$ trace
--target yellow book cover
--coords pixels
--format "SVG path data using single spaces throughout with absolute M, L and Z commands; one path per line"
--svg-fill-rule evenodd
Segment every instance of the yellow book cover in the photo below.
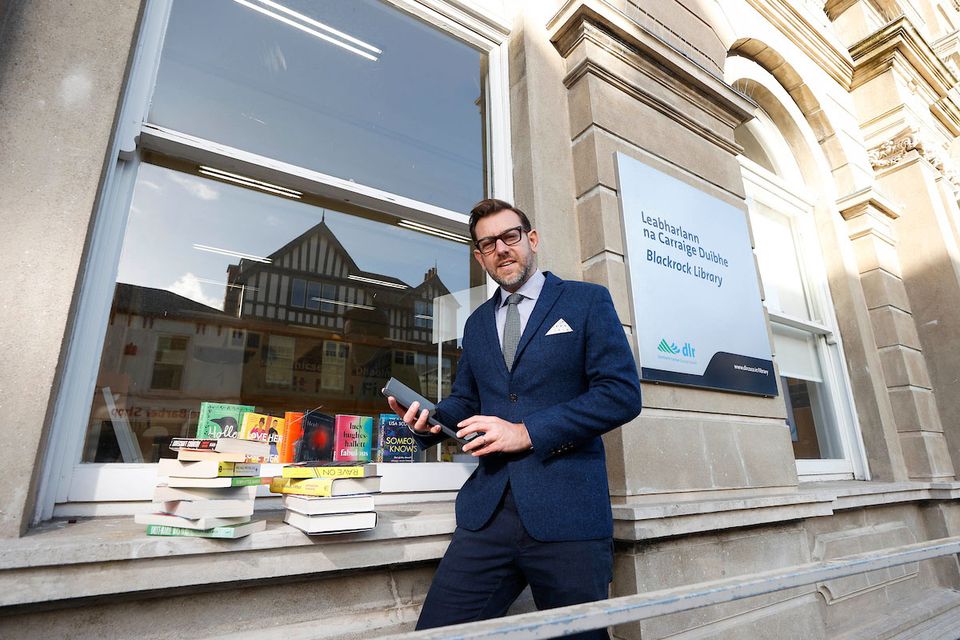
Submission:
M 241 439 L 265 442 L 269 443 L 269 456 L 265 461 L 275 463 L 280 461 L 280 455 L 285 427 L 285 420 L 265 414 L 248 413 L 243 416 L 240 433 Z
M 380 489 L 380 476 L 368 476 L 366 477 L 313 478 L 302 479 L 282 478 L 273 478 L 270 484 L 270 491 L 276 493 L 324 497 L 372 493 L 378 493 Z
M 328 497 L 332 495 L 332 491 L 334 478 L 312 478 L 297 480 L 279 477 L 273 479 L 270 484 L 270 491 L 274 493 L 307 495 L 314 496 Z
M 377 475 L 377 468 L 375 464 L 344 464 L 328 463 L 322 465 L 306 466 L 297 465 L 285 466 L 282 471 L 282 477 L 299 479 L 310 478 L 341 478 L 348 477 L 359 478 Z
M 265 414 L 253 413 L 247 413 L 243 415 L 239 436 L 242 439 L 252 440 L 266 442 L 271 416 Z

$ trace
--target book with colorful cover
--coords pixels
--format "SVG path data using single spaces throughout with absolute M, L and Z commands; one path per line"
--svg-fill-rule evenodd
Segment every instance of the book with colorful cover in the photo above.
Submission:
M 302 432 L 299 438 L 293 443 L 294 461 L 299 462 L 319 460 L 324 462 L 333 460 L 335 425 L 335 417 L 316 411 L 305 412 L 302 421 Z
M 284 412 L 284 421 L 285 431 L 279 445 L 279 463 L 288 463 L 295 462 L 295 457 L 294 452 L 295 444 L 302 437 L 303 431 L 303 419 L 306 412 Z
M 349 415 L 336 415 L 333 461 L 365 462 L 370 460 L 372 445 L 373 418 L 369 416 Z
M 223 403 L 201 402 L 196 437 L 200 439 L 231 438 L 238 438 L 244 413 L 255 411 L 255 406 Z
M 152 536 L 181 536 L 228 539 L 244 537 L 253 533 L 265 530 L 266 526 L 266 520 L 258 520 L 243 524 L 229 525 L 202 530 L 166 525 L 147 525 L 146 534 Z
M 266 442 L 269 446 L 269 453 L 266 461 L 275 463 L 280 461 L 280 448 L 282 441 L 284 429 L 284 419 L 271 416 L 266 414 L 252 413 L 246 413 L 243 417 L 239 438 L 253 441 Z
M 392 413 L 384 413 L 379 415 L 379 438 L 377 458 L 379 462 L 413 462 L 418 447 L 410 430 L 400 417 Z
M 319 478 L 328 477 L 332 478 L 347 477 L 366 477 L 379 475 L 377 471 L 377 465 L 373 463 L 361 464 L 350 462 L 309 462 L 305 463 L 297 463 L 285 466 L 282 470 L 282 478 Z
M 276 463 L 280 462 L 280 453 L 287 431 L 285 418 L 271 417 L 267 434 L 267 441 L 270 447 L 270 453 L 269 458 L 271 463 Z
M 274 493 L 316 496 L 335 496 L 368 493 L 378 493 L 380 489 L 380 476 L 371 476 L 360 478 L 317 478 L 297 479 L 278 477 L 273 478 L 270 483 L 270 491 Z
M 251 440 L 263 442 L 267 442 L 267 436 L 271 415 L 250 412 L 243 415 L 239 433 L 241 439 Z

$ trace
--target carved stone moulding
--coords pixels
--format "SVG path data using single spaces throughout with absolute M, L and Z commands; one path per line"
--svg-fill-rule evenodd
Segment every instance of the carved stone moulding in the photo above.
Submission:
M 910 152 L 916 151 L 918 156 L 926 161 L 947 180 L 956 195 L 960 192 L 960 171 L 952 160 L 948 157 L 940 146 L 923 136 L 918 129 L 911 129 L 892 138 L 871 149 L 868 155 L 873 170 L 883 170 L 900 164 Z

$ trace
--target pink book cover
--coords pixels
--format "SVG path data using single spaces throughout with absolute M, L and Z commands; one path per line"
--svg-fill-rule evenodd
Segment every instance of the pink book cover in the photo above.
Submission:
M 336 415 L 335 424 L 334 452 L 333 461 L 368 462 L 371 458 L 373 423 L 373 416 L 341 415 Z

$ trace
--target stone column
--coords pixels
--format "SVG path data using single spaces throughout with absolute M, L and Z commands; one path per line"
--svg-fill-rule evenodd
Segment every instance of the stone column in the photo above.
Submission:
M 883 374 L 903 455 L 908 477 L 915 480 L 953 480 L 954 470 L 946 450 L 935 398 L 902 277 L 894 225 L 899 216 L 890 204 L 875 193 L 848 204 L 842 211 L 857 258 L 864 294 L 870 313 L 874 336 L 882 365 Z
M 896 139 L 877 156 L 879 184 L 883 190 L 902 205 L 904 214 L 892 224 L 898 238 L 898 255 L 902 270 L 902 280 L 884 271 L 875 277 L 873 287 L 887 290 L 886 296 L 896 296 L 898 309 L 908 304 L 916 335 L 906 329 L 900 329 L 900 339 L 908 343 L 887 351 L 884 367 L 897 415 L 898 428 L 911 477 L 935 479 L 953 479 L 960 456 L 960 397 L 957 373 L 960 369 L 960 258 L 951 219 L 957 217 L 956 204 L 950 209 L 940 193 L 944 176 L 936 166 L 944 166 L 930 143 L 925 144 L 912 134 Z M 896 317 L 905 326 L 905 319 L 898 313 Z

